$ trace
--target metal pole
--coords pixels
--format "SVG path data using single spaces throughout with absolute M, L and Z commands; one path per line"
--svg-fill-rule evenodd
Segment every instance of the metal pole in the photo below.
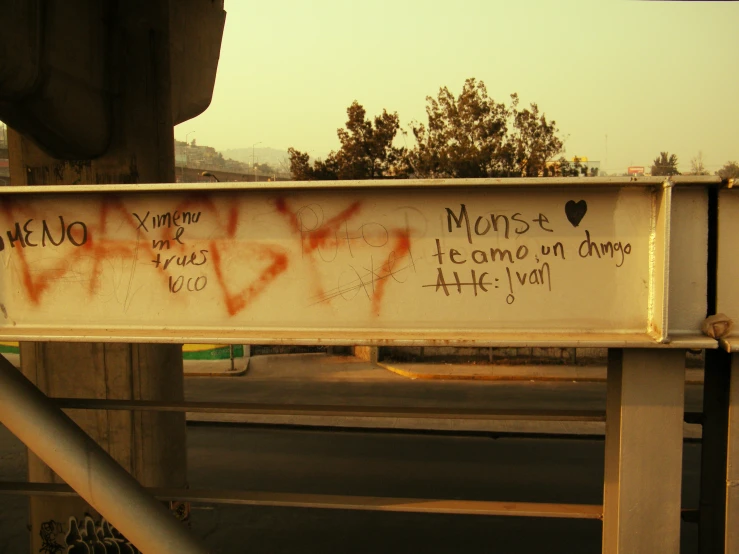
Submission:
M 258 181 L 257 180 L 257 168 L 255 158 L 255 146 L 259 144 L 261 144 L 262 140 L 258 142 L 253 144 L 252 147 L 253 152 L 252 153 L 252 161 L 254 172 L 254 182 Z
M 607 554 L 678 554 L 680 550 L 681 494 L 685 370 L 685 354 L 684 350 L 608 349 L 606 427 L 602 553 Z
M 739 502 L 739 354 L 731 353 L 731 375 L 729 399 L 727 437 L 726 491 L 725 538 L 725 552 L 730 553 L 739 552 Z
M 704 388 L 703 393 L 703 430 L 701 446 L 701 471 L 699 529 L 699 551 L 703 554 L 724 552 L 727 499 L 726 477 L 727 471 L 727 449 L 731 362 L 731 354 L 720 350 L 707 350 L 706 354 Z
M 0 421 L 32 451 L 141 551 L 160 554 L 207 554 L 206 550 L 176 518 L 159 502 L 147 494 L 141 485 L 66 415 L 4 358 L 0 355 Z

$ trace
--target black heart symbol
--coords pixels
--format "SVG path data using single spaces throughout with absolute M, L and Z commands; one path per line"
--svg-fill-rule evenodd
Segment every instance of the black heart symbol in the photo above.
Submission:
M 581 200 L 577 202 L 570 200 L 565 205 L 565 211 L 567 218 L 573 227 L 577 227 L 587 212 L 587 204 L 585 200 Z

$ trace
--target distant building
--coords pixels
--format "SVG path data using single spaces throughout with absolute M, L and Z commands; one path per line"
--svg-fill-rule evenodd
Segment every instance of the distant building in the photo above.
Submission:
M 601 161 L 591 160 L 585 156 L 575 156 L 568 160 L 553 160 L 546 162 L 546 168 L 550 176 L 578 176 L 582 177 L 589 176 L 598 176 L 600 172 Z

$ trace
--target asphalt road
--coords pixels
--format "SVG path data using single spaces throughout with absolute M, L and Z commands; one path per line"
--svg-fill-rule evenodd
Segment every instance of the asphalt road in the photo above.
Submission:
M 602 501 L 603 441 L 570 439 L 528 439 L 443 436 L 201 426 L 188 427 L 188 457 L 190 484 L 193 488 L 225 488 L 310 493 L 545 502 L 598 503 Z M 275 508 L 202 505 L 193 507 L 193 530 L 216 553 L 315 553 L 336 552 L 359 553 L 444 553 L 469 552 L 574 554 L 600 552 L 601 523 L 594 521 L 402 514 Z M 27 504 L 24 498 L 0 497 L 0 553 L 28 553 L 26 523 Z M 23 479 L 25 472 L 22 445 L 0 427 L 0 479 Z M 690 442 L 685 447 L 683 497 L 684 507 L 696 508 L 698 491 L 699 445 Z M 696 553 L 697 530 L 693 524 L 684 524 L 683 552 Z
M 256 356 L 251 359 L 248 373 L 242 377 L 205 378 L 195 377 L 185 379 L 185 394 L 188 399 L 233 402 L 278 403 L 383 406 L 444 407 L 450 408 L 461 407 L 486 409 L 564 409 L 605 410 L 606 383 L 521 381 L 452 381 L 412 380 L 351 357 L 330 357 L 320 354 Z M 702 386 L 688 384 L 685 391 L 686 411 L 700 411 L 702 407 Z
M 191 485 L 315 493 L 544 502 L 602 503 L 603 441 L 466 438 L 408 435 L 202 428 L 191 431 L 190 462 Z M 601 523 L 589 521 L 339 512 L 274 508 L 262 509 L 209 507 L 195 512 L 196 530 L 221 552 L 271 552 L 443 553 L 466 552 L 527 553 L 591 553 L 600 551 Z M 697 507 L 699 460 L 699 446 L 686 444 L 683 495 L 685 507 Z M 683 552 L 696 552 L 697 529 L 686 523 Z M 230 549 L 239 536 L 243 536 L 245 549 Z
M 579 439 L 499 438 L 412 433 L 382 433 L 198 424 L 188 426 L 188 462 L 191 487 L 309 493 L 454 499 L 587 503 L 602 503 L 603 441 Z M 192 514 L 193 530 L 216 553 L 429 553 L 469 552 L 574 554 L 600 552 L 601 523 L 597 521 L 410 514 L 285 508 L 195 505 Z M 185 381 L 187 399 L 232 402 L 437 407 L 605 410 L 606 383 L 486 382 L 413 381 L 352 358 L 263 356 L 254 358 L 245 377 L 189 378 Z M 0 496 L 0 554 L 28 553 L 27 502 L 23 497 Z M 0 426 L 0 480 L 25 480 L 25 448 Z M 698 507 L 699 444 L 685 442 L 683 502 L 685 508 Z M 701 386 L 686 386 L 686 411 L 701 411 Z M 696 553 L 697 530 L 694 524 L 684 524 L 683 552 Z

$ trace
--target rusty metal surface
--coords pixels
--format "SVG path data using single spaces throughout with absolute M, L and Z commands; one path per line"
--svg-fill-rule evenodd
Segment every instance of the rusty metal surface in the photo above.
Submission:
M 245 491 L 147 488 L 147 492 L 161 500 L 175 500 L 183 502 L 262 506 L 271 506 L 373 511 L 502 516 L 602 519 L 602 506 L 598 505 L 455 500 L 355 496 Z M 76 496 L 75 492 L 67 485 L 17 482 L 0 482 L 0 494 L 12 494 L 50 496 Z
M 703 179 L 689 187 L 652 178 L 637 180 L 595 178 L 428 181 L 385 181 L 341 182 L 341 193 L 317 183 L 224 184 L 176 188 L 170 185 L 112 186 L 101 192 L 82 187 L 10 188 L 0 190 L 0 258 L 4 262 L 0 287 L 0 337 L 6 340 L 81 340 L 228 343 L 506 345 L 711 348 L 715 343 L 699 334 L 705 300 L 705 248 L 699 240 L 675 242 L 670 221 L 679 205 L 682 222 L 699 239 L 707 231 L 700 191 L 716 179 Z

